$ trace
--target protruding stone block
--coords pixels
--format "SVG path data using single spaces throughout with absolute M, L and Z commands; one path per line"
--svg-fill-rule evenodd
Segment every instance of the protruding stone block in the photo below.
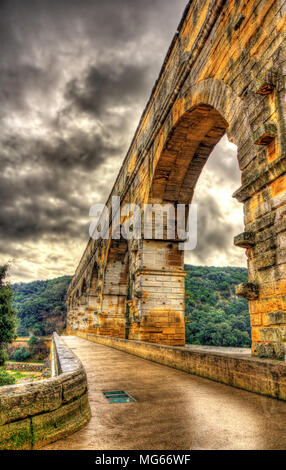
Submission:
M 238 30 L 245 19 L 245 16 L 241 14 L 240 14 L 237 21 L 236 22 L 234 26 L 234 30 L 236 31 Z
M 277 133 L 277 128 L 275 124 L 273 123 L 265 123 L 267 124 L 262 124 L 254 133 L 254 141 L 257 145 L 261 145 L 268 146 L 273 140 L 276 137 Z
M 268 342 L 254 343 L 253 342 L 252 350 L 254 355 L 256 355 L 262 358 L 277 359 L 284 360 L 285 354 L 285 349 L 283 344 L 279 341 L 266 341 Z
M 235 287 L 236 293 L 236 294 L 249 300 L 254 300 L 258 298 L 258 287 L 256 284 L 250 283 L 241 283 Z
M 253 232 L 244 232 L 234 237 L 234 245 L 239 247 L 246 248 L 253 246 L 254 246 L 255 242 L 255 236 Z
M 261 73 L 257 80 L 257 86 L 255 90 L 255 93 L 262 95 L 267 95 L 272 93 L 276 85 L 277 77 L 277 73 L 272 70 L 268 70 L 266 71 Z

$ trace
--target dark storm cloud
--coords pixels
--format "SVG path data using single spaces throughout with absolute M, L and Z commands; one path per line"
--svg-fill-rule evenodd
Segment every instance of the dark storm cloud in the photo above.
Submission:
M 0 192 L 1 207 L 0 220 L 0 238 L 6 241 L 6 251 L 12 242 L 38 239 L 44 235 L 53 237 L 57 234 L 62 241 L 64 236 L 84 238 L 80 218 L 88 215 L 89 203 L 86 191 L 97 178 L 96 172 L 109 158 L 117 162 L 123 159 L 138 118 L 154 82 L 186 1 L 180 0 L 175 7 L 172 1 L 160 0 L 75 1 L 31 0 L 8 0 L 0 3 L 0 39 L 1 45 L 0 68 L 0 145 L 1 159 Z M 99 180 L 95 189 L 105 197 L 109 191 Z M 89 119 L 87 123 L 81 121 L 88 113 Z M 116 175 L 110 177 L 110 185 Z
M 1 72 L 0 91 L 1 110 L 1 114 L 6 111 L 23 109 L 28 106 L 25 97 L 26 92 L 30 89 L 32 89 L 36 86 L 43 86 L 44 75 L 43 70 L 28 64 L 20 67 L 13 67 L 2 68 Z
M 87 170 L 93 170 L 103 162 L 107 156 L 112 156 L 118 153 L 124 149 L 110 140 L 111 136 L 104 133 L 89 133 L 79 129 L 75 128 L 69 136 L 64 136 L 59 133 L 53 133 L 44 138 L 20 137 L 12 134 L 2 139 L 2 155 L 6 161 L 15 166 L 26 163 L 38 165 L 41 165 L 43 170 L 46 170 L 46 166 L 55 170 L 62 167 L 67 168 L 69 172 L 75 168 L 83 168 Z
M 0 160 L 1 164 L 0 181 L 0 254 L 22 259 L 22 278 L 29 278 L 34 269 L 25 266 L 25 260 L 37 263 L 37 254 L 25 249 L 25 243 L 46 242 L 46 253 L 41 259 L 42 263 L 58 262 L 61 253 L 53 254 L 50 244 L 55 243 L 62 248 L 62 255 L 70 259 L 66 244 L 72 239 L 80 257 L 88 232 L 88 211 L 92 203 L 105 201 L 109 193 L 159 71 L 186 4 L 186 0 L 58 0 L 1 0 L 0 5 Z M 222 179 L 233 177 L 232 166 L 226 152 L 219 164 L 218 172 Z M 212 240 L 205 237 L 200 246 L 202 256 L 206 255 Z M 61 274 L 75 264 L 76 260 L 61 266 Z M 209 208 L 204 211 L 206 215 L 217 210 L 209 200 Z M 222 233 L 219 244 L 223 245 L 226 235 Z M 21 277 L 21 270 L 15 267 L 15 274 Z
M 146 89 L 148 84 L 150 89 L 151 85 L 148 75 L 150 71 L 148 64 L 128 64 L 117 69 L 113 64 L 103 64 L 98 66 L 91 66 L 82 80 L 74 79 L 67 84 L 65 96 L 68 101 L 75 106 L 80 111 L 90 113 L 97 117 L 102 117 L 102 115 L 108 113 L 113 107 L 120 106 L 127 107 L 131 105 L 138 104 L 138 98 L 141 97 L 142 91 Z

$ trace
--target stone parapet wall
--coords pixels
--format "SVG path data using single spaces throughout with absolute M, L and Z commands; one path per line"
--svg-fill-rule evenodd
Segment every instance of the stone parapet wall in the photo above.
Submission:
M 90 420 L 90 410 L 87 391 L 87 380 L 85 371 L 80 361 L 55 332 L 53 338 L 53 348 L 55 355 L 56 369 L 59 375 L 39 382 L 34 382 L 9 386 L 0 387 L 0 450 L 36 449 L 62 438 L 76 431 L 85 425 Z
M 219 351 L 211 351 L 197 347 L 193 349 L 188 347 L 173 347 L 143 342 L 126 340 L 122 339 L 96 335 L 89 333 L 77 332 L 76 335 L 90 341 L 104 345 L 171 367 L 196 375 L 239 388 L 260 394 L 265 395 L 283 400 L 286 400 L 286 363 L 278 360 L 262 359 L 248 355 L 243 355 L 232 353 L 226 353 Z

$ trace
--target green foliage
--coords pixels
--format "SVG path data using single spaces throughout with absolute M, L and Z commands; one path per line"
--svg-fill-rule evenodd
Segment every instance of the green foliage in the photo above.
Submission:
M 16 379 L 5 370 L 4 369 L 0 369 L 0 386 L 11 385 L 15 384 L 16 380 Z
M 20 324 L 17 328 L 17 335 L 21 337 L 27 337 L 29 336 L 29 332 L 28 328 L 22 327 Z
M 235 296 L 235 285 L 247 281 L 247 272 L 246 268 L 186 266 L 187 273 L 186 280 L 186 339 L 187 343 L 220 346 L 249 347 L 251 343 L 250 336 L 250 323 L 247 300 Z M 20 322 L 17 332 L 23 336 L 27 336 L 31 333 L 35 336 L 49 335 L 55 330 L 61 333 L 65 327 L 66 313 L 65 301 L 66 293 L 71 277 L 65 276 L 60 278 L 47 281 L 38 281 L 13 285 L 14 295 L 14 303 L 17 309 Z M 29 348 L 34 348 L 36 344 L 29 343 Z M 31 338 L 32 343 L 36 340 Z
M 36 378 L 40 376 L 35 373 L 27 371 L 16 371 L 12 370 L 14 371 L 9 371 L 9 375 L 13 377 L 16 381 L 20 380 L 24 378 L 28 378 L 32 380 L 35 378 Z
M 35 347 L 39 342 L 38 338 L 36 336 L 32 336 L 29 340 L 28 343 L 29 349 L 31 353 L 33 353 L 35 348 Z
M 186 315 L 187 319 L 186 328 L 186 342 L 192 344 L 210 345 L 217 346 L 250 347 L 251 343 L 251 333 L 248 303 L 245 299 L 235 296 L 235 285 L 247 281 L 247 269 L 243 268 L 225 267 L 221 268 L 217 267 L 207 267 L 186 265 L 187 274 L 185 283 L 186 297 Z
M 22 362 L 29 358 L 31 354 L 25 347 L 22 347 L 15 350 L 12 357 L 13 359 L 14 360 L 18 362 Z
M 13 291 L 9 284 L 6 282 L 6 278 L 8 269 L 7 265 L 3 266 L 0 266 L 0 366 L 4 364 L 5 360 L 5 350 L 7 343 L 11 343 L 16 337 L 16 311 L 12 305 L 13 295 Z
M 27 336 L 31 333 L 35 336 L 41 336 L 50 335 L 54 331 L 60 333 L 65 329 L 66 313 L 65 299 L 68 286 L 71 280 L 71 276 L 65 276 L 45 281 L 36 281 L 28 283 L 13 284 L 14 298 L 14 304 L 18 311 L 18 317 L 20 324 L 17 331 L 19 336 Z
M 1 350 L 0 348 L 0 365 L 3 365 L 8 358 L 8 354 L 6 350 L 4 349 Z

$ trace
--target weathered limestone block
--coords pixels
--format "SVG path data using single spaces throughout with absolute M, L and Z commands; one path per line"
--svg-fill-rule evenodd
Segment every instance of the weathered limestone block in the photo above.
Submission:
M 57 409 L 61 405 L 62 399 L 62 386 L 56 378 L 52 378 L 44 381 L 18 385 L 1 387 L 0 390 L 0 425 L 25 418 L 37 414 Z
M 261 270 L 274 265 L 276 261 L 276 255 L 275 251 L 270 251 L 256 258 L 256 265 L 258 270 Z
M 275 124 L 273 123 L 267 123 L 260 125 L 260 127 L 255 131 L 254 136 L 254 140 L 257 145 L 269 145 L 272 140 L 276 137 L 277 133 L 277 128 Z
M 275 261 L 276 260 L 275 253 L 276 245 L 276 241 L 274 237 L 271 237 L 266 240 L 259 243 L 257 241 L 256 246 L 252 248 L 252 255 L 256 262 L 256 269 L 260 269 L 259 262 L 262 258 L 264 260 L 265 256 L 268 253 L 272 252 L 272 257 L 271 259 Z M 272 262 L 268 264 L 264 262 L 264 266 L 262 267 L 272 266 Z
M 252 232 L 244 232 L 234 237 L 234 245 L 239 247 L 246 248 L 253 246 L 254 246 L 255 242 L 255 234 Z
M 62 386 L 62 399 L 64 403 L 68 402 L 82 395 L 86 392 L 87 388 L 87 381 L 86 374 L 83 367 L 75 372 L 62 374 L 60 378 L 60 382 Z
M 278 77 L 276 72 L 277 71 L 269 69 L 271 70 L 262 71 L 260 75 L 256 78 L 257 83 L 255 92 L 258 94 L 263 95 L 267 95 L 271 94 L 276 86 Z
M 241 283 L 235 287 L 236 294 L 249 300 L 254 300 L 258 298 L 258 287 L 256 284 L 250 283 Z

